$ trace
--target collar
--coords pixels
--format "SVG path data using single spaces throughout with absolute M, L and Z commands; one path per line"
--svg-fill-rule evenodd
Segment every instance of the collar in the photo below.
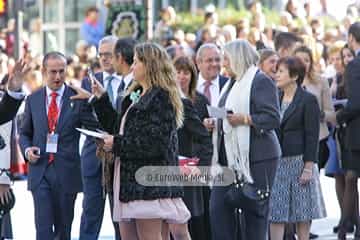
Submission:
M 63 84 L 61 88 L 56 91 L 56 92 L 61 99 L 64 94 L 65 88 L 65 84 Z M 52 90 L 47 86 L 46 87 L 46 93 L 47 97 L 51 97 L 51 93 L 54 91 Z
M 113 76 L 116 80 L 120 80 L 121 78 L 121 76 L 116 74 L 115 71 L 113 74 L 109 74 L 109 73 L 104 71 L 103 74 L 103 81 L 105 81 L 108 76 Z
M 198 86 L 203 86 L 207 80 L 204 79 L 201 73 L 199 73 L 198 82 Z M 217 77 L 212 80 L 210 81 L 212 81 L 212 85 L 214 85 L 218 87 L 219 85 L 219 75 L 217 75 Z

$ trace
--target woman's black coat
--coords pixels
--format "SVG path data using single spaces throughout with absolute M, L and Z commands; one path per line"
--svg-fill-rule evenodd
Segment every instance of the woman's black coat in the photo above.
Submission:
M 121 118 L 131 103 L 130 97 L 126 96 L 123 101 L 122 106 L 123 111 L 120 115 L 112 108 L 107 93 L 92 104 L 93 105 L 99 120 L 105 130 L 111 134 L 115 135 L 114 140 L 113 151 L 116 156 L 120 157 L 121 164 L 120 177 L 120 199 L 123 203 L 135 200 L 152 200 L 162 198 L 175 198 L 183 196 L 182 186 L 144 186 L 137 183 L 135 179 L 135 174 L 137 170 L 144 166 L 174 166 L 178 165 L 178 139 L 174 108 L 172 106 L 168 92 L 158 87 L 153 87 L 140 98 L 139 102 L 132 105 L 127 114 L 123 135 L 118 135 Z

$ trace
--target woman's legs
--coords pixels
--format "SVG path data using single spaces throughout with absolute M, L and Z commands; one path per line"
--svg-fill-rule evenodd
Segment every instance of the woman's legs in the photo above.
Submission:
M 162 226 L 163 220 L 161 219 L 136 219 L 136 228 L 139 239 L 140 240 L 162 240 Z
M 185 224 L 169 224 L 171 235 L 173 236 L 174 240 L 191 240 L 191 238 L 188 230 L 188 226 L 185 222 Z
M 134 221 L 130 221 L 132 222 L 122 222 L 119 224 L 120 234 L 122 239 L 127 240 L 139 240 L 137 233 L 136 225 Z
M 285 229 L 285 224 L 281 223 L 271 223 L 270 226 L 270 239 L 273 240 L 283 240 L 284 233 Z
M 345 189 L 343 203 L 343 215 L 341 221 L 341 227 L 338 234 L 339 239 L 345 239 L 346 233 L 346 229 L 347 225 L 349 222 L 353 222 L 356 227 L 356 233 L 360 233 L 358 212 L 357 211 L 354 215 L 354 210 L 358 211 L 359 207 L 358 205 L 358 201 L 354 201 L 354 199 L 358 199 L 358 195 L 357 186 L 358 176 L 356 172 L 351 170 L 348 170 L 345 175 Z
M 335 180 L 335 186 L 337 198 L 340 209 L 341 216 L 339 222 L 338 226 L 334 227 L 334 232 L 337 232 L 335 228 L 338 228 L 341 222 L 341 220 L 343 217 L 343 210 L 344 212 L 343 206 L 343 202 L 345 190 L 345 175 L 343 174 L 337 174 L 334 176 Z
M 169 224 L 164 221 L 163 220 L 162 227 L 162 231 L 161 236 L 162 234 L 162 240 L 170 240 L 170 233 Z
M 337 174 L 334 176 L 335 180 L 335 186 L 337 198 L 341 212 L 343 212 L 343 202 L 345 190 L 345 175 L 343 174 Z
M 299 240 L 309 240 L 310 230 L 310 222 L 300 222 L 296 224 L 296 228 L 298 239 Z

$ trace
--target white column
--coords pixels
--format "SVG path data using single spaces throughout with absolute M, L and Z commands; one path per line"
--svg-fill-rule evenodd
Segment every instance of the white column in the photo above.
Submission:
M 192 13 L 196 13 L 197 8 L 198 4 L 198 1 L 196 0 L 191 0 L 190 5 L 190 10 Z

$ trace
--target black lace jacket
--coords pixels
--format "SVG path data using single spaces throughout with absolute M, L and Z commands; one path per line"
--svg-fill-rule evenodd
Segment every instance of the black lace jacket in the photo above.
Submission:
M 166 186 L 144 186 L 137 183 L 135 179 L 135 174 L 138 169 L 144 166 L 174 166 L 178 165 L 178 140 L 175 117 L 175 112 L 171 104 L 168 93 L 160 88 L 154 87 L 141 97 L 139 101 L 131 106 L 127 114 L 123 135 L 119 135 L 119 128 L 121 119 L 131 103 L 129 96 L 125 97 L 122 104 L 123 113 L 117 114 L 112 108 L 108 97 L 106 94 L 92 104 L 100 122 L 105 130 L 110 133 L 115 135 L 114 140 L 113 153 L 121 158 L 120 183 L 120 201 L 125 202 L 136 200 L 152 200 L 162 198 L 173 198 L 182 197 L 183 194 L 182 187 Z

